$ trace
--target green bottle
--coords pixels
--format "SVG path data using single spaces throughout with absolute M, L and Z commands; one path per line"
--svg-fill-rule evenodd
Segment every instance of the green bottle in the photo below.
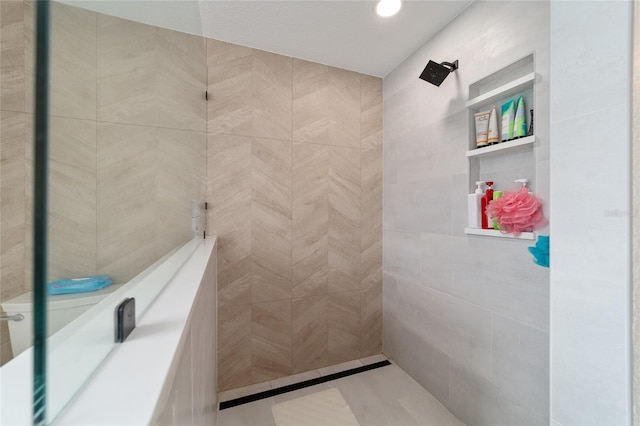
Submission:
M 493 196 L 493 200 L 496 200 L 502 197 L 503 193 L 502 191 L 494 191 Z M 495 230 L 499 230 L 499 227 L 497 222 L 493 222 L 493 227 Z

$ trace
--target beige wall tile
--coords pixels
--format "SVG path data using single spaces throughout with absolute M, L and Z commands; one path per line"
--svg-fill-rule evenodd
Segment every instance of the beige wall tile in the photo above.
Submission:
M 252 136 L 262 138 L 270 138 L 290 141 L 292 136 L 292 58 L 254 49 L 252 65 Z
M 13 356 L 8 328 L 8 325 L 6 321 L 2 321 L 0 325 L 0 366 L 11 360 Z
M 330 67 L 329 70 L 329 142 L 332 145 L 360 148 L 360 114 L 361 110 L 360 101 L 360 74 L 338 68 Z
M 324 146 L 304 143 L 293 143 L 293 164 L 292 251 L 293 297 L 297 298 L 306 296 L 327 294 L 328 289 L 328 223 L 329 215 L 328 211 L 329 167 L 329 148 Z
M 328 296 L 315 296 L 293 299 L 292 306 L 292 325 L 293 359 L 292 371 L 294 374 L 322 367 L 328 365 Z
M 361 290 L 361 317 L 360 321 L 361 327 L 361 352 L 360 357 L 378 354 L 382 352 L 382 329 L 383 325 L 382 318 L 382 282 L 381 280 L 365 289 Z
M 81 277 L 96 274 L 96 215 L 97 211 L 96 188 L 97 171 L 96 166 L 96 121 L 56 117 L 52 117 L 50 122 L 49 169 L 49 196 L 48 215 L 49 219 L 48 240 L 48 280 L 52 281 L 57 279 Z
M 98 53 L 97 112 L 99 121 L 155 126 L 157 114 L 156 75 L 156 28 L 118 18 L 100 14 L 98 18 Z
M 206 195 L 206 138 L 205 133 L 183 130 L 158 128 L 157 133 L 157 145 L 158 149 L 156 187 L 156 256 L 160 257 L 177 247 L 181 246 L 192 238 L 192 212 L 193 208 L 204 204 Z
M 55 2 L 51 6 L 51 37 L 50 60 L 51 77 L 50 86 L 50 115 L 84 119 L 96 119 L 96 25 L 97 13 Z
M 328 315 L 329 322 L 328 333 L 328 345 L 329 363 L 334 364 L 346 361 L 360 358 L 361 338 L 360 313 L 360 291 L 349 291 L 329 294 Z
M 33 279 L 33 183 L 34 179 L 33 174 L 33 144 L 34 136 L 33 132 L 34 122 L 34 116 L 30 114 L 26 114 L 25 125 L 25 155 L 26 159 L 25 168 L 25 226 L 24 232 L 25 252 L 25 291 L 31 291 Z
M 265 301 L 291 298 L 291 161 L 292 149 L 291 142 L 254 138 L 252 144 L 252 202 L 251 206 L 252 222 L 251 240 L 252 260 L 252 285 L 251 294 L 253 303 Z
M 25 112 L 25 81 L 24 18 L 24 4 L 22 0 L 0 1 L 0 109 L 10 111 Z
M 381 281 L 382 273 L 382 177 L 382 152 L 378 150 L 361 150 L 361 157 L 361 270 L 360 277 L 362 290 Z
M 0 118 L 0 160 L 2 165 L 0 172 L 0 297 L 2 301 L 15 297 L 25 292 L 25 195 L 26 190 L 25 179 L 26 120 L 28 116 L 23 113 L 2 111 Z
M 204 38 L 180 32 L 158 28 L 157 33 L 157 79 L 158 111 L 157 126 L 185 129 L 197 131 L 206 131 L 206 102 L 205 98 L 206 82 L 206 46 Z
M 97 167 L 98 175 L 97 182 L 98 202 L 97 225 L 98 235 L 97 246 L 97 272 L 111 275 L 115 282 L 126 282 L 156 260 L 155 242 L 156 222 L 156 174 L 157 148 L 155 128 L 130 125 L 99 123 L 97 135 Z
M 360 149 L 330 147 L 329 186 L 329 292 L 360 290 Z
M 208 132 L 251 136 L 252 96 L 252 68 L 253 50 L 246 47 L 207 38 L 208 91 L 209 95 L 208 108 Z
M 361 149 L 374 149 L 378 150 L 382 149 L 382 134 L 383 104 L 382 79 L 365 75 L 361 75 Z
M 252 344 L 251 337 L 252 305 L 220 305 L 218 313 L 219 326 L 218 331 L 218 390 L 222 391 L 242 387 L 251 384 L 251 364 Z
M 292 346 L 291 329 L 292 325 L 291 306 L 291 299 L 253 304 L 251 309 L 252 321 L 252 363 L 251 370 L 253 383 L 259 383 L 291 374 L 292 356 Z
M 329 67 L 324 65 L 293 58 L 293 141 L 328 144 L 329 118 Z
M 208 41 L 209 91 L 214 92 L 209 104 L 209 131 L 224 133 L 251 132 L 266 138 L 254 139 L 251 163 L 230 152 L 219 161 L 234 159 L 232 168 L 244 176 L 249 168 L 252 178 L 251 241 L 246 244 L 244 229 L 246 209 L 223 203 L 216 215 L 216 226 L 228 236 L 229 256 L 235 255 L 225 266 L 228 272 L 221 275 L 222 281 L 240 283 L 218 293 L 223 303 L 246 304 L 246 254 L 251 256 L 251 300 L 253 304 L 268 301 L 285 304 L 292 299 L 293 373 L 310 370 L 329 363 L 358 358 L 363 350 L 368 354 L 376 352 L 380 340 L 373 321 L 375 315 L 366 313 L 367 329 L 361 325 L 360 299 L 367 290 L 367 305 L 370 312 L 381 273 L 382 164 L 381 157 L 381 80 L 344 70 L 215 41 Z M 282 151 L 290 148 L 282 141 L 293 139 L 291 159 L 282 157 Z M 232 176 L 227 186 L 233 188 L 244 180 Z M 332 309 L 336 321 L 334 329 L 330 328 L 329 313 Z M 209 183 L 208 194 L 213 203 L 217 195 Z M 288 117 L 279 105 L 286 105 L 293 112 Z M 254 382 L 269 378 L 254 372 Z M 351 315 L 350 321 L 340 323 L 346 311 Z M 261 116 L 262 110 L 271 113 L 268 119 Z M 210 160 L 209 171 L 214 174 Z
M 217 235 L 219 239 L 218 256 L 218 296 L 220 304 L 236 304 L 249 303 L 251 299 L 251 146 L 251 138 L 238 136 L 210 134 L 208 138 L 207 163 L 207 186 L 209 207 L 207 211 L 207 235 Z
M 24 99 L 25 111 L 29 113 L 33 113 L 33 105 L 34 97 L 33 93 L 34 83 L 34 19 L 35 9 L 34 0 L 23 0 L 24 10 L 24 67 L 25 65 Z
M 25 225 L 25 170 L 26 126 L 27 114 L 16 112 L 0 111 L 0 162 L 2 166 L 0 170 L 0 301 L 4 301 L 25 293 L 26 291 Z M 3 322 L 0 332 L 0 366 L 12 358 L 12 354 L 7 325 Z

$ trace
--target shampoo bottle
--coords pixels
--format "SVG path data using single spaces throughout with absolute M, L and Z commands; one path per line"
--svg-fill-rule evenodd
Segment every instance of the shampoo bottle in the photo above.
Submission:
M 484 194 L 482 187 L 484 185 L 484 181 L 477 181 L 476 183 L 477 187 L 474 194 L 468 194 L 468 226 L 471 228 L 481 228 L 482 222 L 482 218 L 481 201 Z
M 493 200 L 493 181 L 486 181 L 487 188 L 484 195 L 481 200 L 481 211 L 482 229 L 493 229 L 493 222 L 490 227 L 489 224 L 488 217 L 486 213 L 486 209 L 489 203 L 489 202 Z

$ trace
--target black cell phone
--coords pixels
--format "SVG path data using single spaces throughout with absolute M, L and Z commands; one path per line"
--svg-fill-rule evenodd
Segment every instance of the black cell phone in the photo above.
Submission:
M 118 306 L 116 310 L 115 333 L 115 342 L 118 343 L 123 342 L 129 335 L 135 327 L 135 298 L 127 298 L 120 304 Z

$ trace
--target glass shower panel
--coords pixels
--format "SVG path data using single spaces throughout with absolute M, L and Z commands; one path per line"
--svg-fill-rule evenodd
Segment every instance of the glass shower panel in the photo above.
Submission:
M 142 276 L 152 274 L 166 257 L 202 233 L 206 182 L 206 46 L 203 37 L 138 22 L 140 7 L 174 7 L 179 3 L 182 14 L 199 24 L 199 10 L 197 2 L 55 2 L 51 3 L 48 179 L 49 183 L 46 282 L 102 275 L 108 275 L 114 283 L 100 291 L 77 294 L 47 296 L 48 323 L 47 420 L 53 421 L 93 372 L 117 345 L 114 341 L 114 305 L 128 297 L 136 294 L 139 319 L 144 306 L 156 295 L 141 295 L 139 285 Z M 157 295 L 162 285 L 153 287 Z

